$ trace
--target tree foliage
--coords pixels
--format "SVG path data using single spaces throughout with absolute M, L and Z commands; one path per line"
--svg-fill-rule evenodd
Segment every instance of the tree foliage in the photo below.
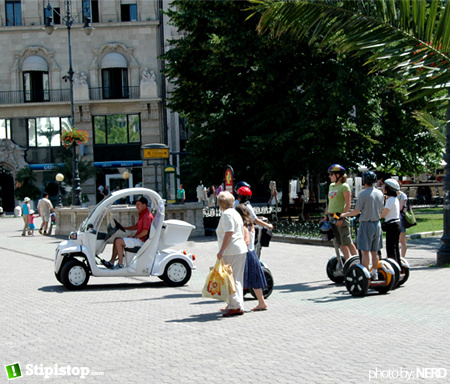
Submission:
M 36 177 L 34 174 L 32 169 L 28 167 L 24 167 L 19 170 L 16 174 L 16 188 L 14 194 L 19 200 L 23 201 L 25 197 L 29 197 L 32 200 L 39 198 L 41 193 L 39 188 L 34 184 L 36 181 Z
M 249 3 L 229 1 L 187 1 L 175 0 L 169 13 L 172 22 L 184 33 L 182 38 L 172 41 L 172 49 L 163 56 L 167 63 L 165 75 L 175 84 L 175 91 L 170 95 L 169 107 L 178 112 L 186 119 L 191 135 L 187 148 L 190 154 L 187 159 L 192 177 L 207 184 L 220 182 L 224 166 L 232 164 L 237 180 L 246 180 L 253 185 L 263 183 L 266 187 L 271 179 L 285 184 L 290 178 L 323 172 L 330 164 L 338 162 L 356 170 L 358 163 L 371 166 L 375 163 L 384 170 L 394 170 L 401 174 L 411 173 L 438 161 L 440 144 L 436 144 L 435 138 L 420 126 L 412 116 L 412 110 L 421 108 L 426 102 L 422 97 L 409 105 L 403 105 L 408 96 L 399 88 L 393 87 L 391 73 L 374 70 L 370 76 L 363 66 L 369 56 L 349 57 L 331 52 L 320 52 L 293 36 L 284 33 L 276 40 L 267 35 L 256 34 L 258 18 L 249 18 Z

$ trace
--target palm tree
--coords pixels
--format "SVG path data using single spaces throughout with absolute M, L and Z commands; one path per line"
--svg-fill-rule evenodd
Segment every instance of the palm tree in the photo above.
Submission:
M 284 34 L 290 34 L 307 41 L 321 50 L 330 50 L 357 55 L 370 54 L 366 64 L 372 64 L 372 71 L 388 69 L 396 71 L 404 81 L 405 86 L 411 98 L 429 96 L 434 108 L 446 108 L 446 153 L 443 158 L 446 162 L 444 184 L 444 234 L 441 240 L 443 244 L 437 254 L 437 265 L 450 264 L 450 79 L 450 2 L 441 0 L 363 0 L 347 1 L 325 0 L 288 0 L 284 1 L 268 0 L 249 0 L 253 5 L 254 14 L 262 13 L 258 28 L 260 33 L 269 32 L 275 37 Z

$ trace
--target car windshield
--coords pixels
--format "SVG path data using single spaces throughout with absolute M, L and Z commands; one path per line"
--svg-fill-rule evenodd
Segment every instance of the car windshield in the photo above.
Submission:
M 79 228 L 79 232 L 85 232 L 87 228 L 88 222 L 89 224 L 90 219 L 98 208 L 98 206 L 103 202 L 101 201 L 95 205 L 91 211 L 88 216 L 81 224 Z

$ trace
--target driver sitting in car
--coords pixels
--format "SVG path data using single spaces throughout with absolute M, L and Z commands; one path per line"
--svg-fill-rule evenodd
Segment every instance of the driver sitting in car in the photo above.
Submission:
M 124 238 L 119 237 L 114 239 L 112 255 L 110 261 L 102 260 L 102 264 L 108 268 L 113 269 L 124 268 L 123 260 L 124 248 L 141 247 L 148 238 L 150 232 L 151 224 L 153 220 L 153 216 L 147 207 L 148 203 L 148 199 L 142 196 L 136 201 L 136 207 L 139 213 L 138 221 L 135 225 L 123 228 L 126 230 L 137 230 L 135 235 Z M 114 265 L 116 257 L 118 257 L 118 264 Z

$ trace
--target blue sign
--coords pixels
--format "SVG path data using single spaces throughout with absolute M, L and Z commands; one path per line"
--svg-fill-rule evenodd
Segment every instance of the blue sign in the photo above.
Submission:
M 143 164 L 142 160 L 138 160 L 140 161 L 120 161 L 100 162 L 94 162 L 94 166 L 96 167 L 103 168 L 114 168 L 123 167 L 127 168 L 132 167 L 141 167 Z

